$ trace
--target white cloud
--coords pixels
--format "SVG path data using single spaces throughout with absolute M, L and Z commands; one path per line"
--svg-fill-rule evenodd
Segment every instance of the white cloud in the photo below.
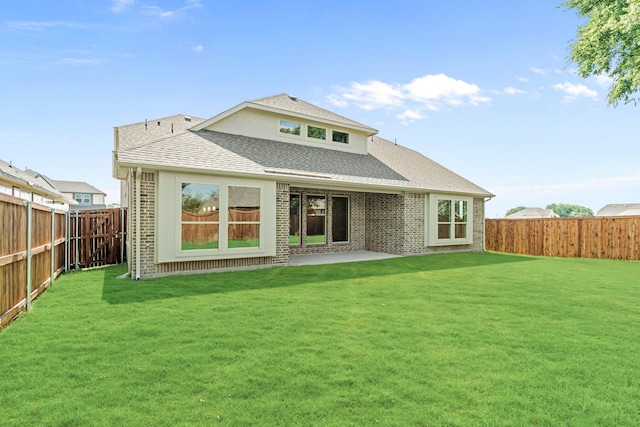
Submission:
M 520 83 L 521 82 L 525 83 L 529 81 L 530 80 L 524 77 L 520 77 L 517 79 Z
M 569 182 L 545 185 L 507 186 L 493 189 L 495 193 L 501 196 L 513 196 L 525 194 L 529 197 L 533 198 L 539 196 L 559 196 L 567 194 L 573 194 L 583 191 L 588 192 L 596 190 L 603 190 L 607 191 L 618 190 L 622 188 L 634 187 L 640 184 L 640 175 L 630 175 L 626 176 L 622 176 L 592 179 L 576 182 Z
M 612 78 L 605 74 L 600 74 L 593 77 L 597 85 L 603 88 L 609 88 L 613 82 Z
M 536 74 L 543 75 L 541 76 L 546 76 L 548 73 L 548 71 L 540 68 L 536 68 L 534 67 L 529 69 Z
M 198 44 L 193 47 L 193 50 L 196 52 L 202 52 L 204 50 L 204 46 L 202 44 Z
M 571 101 L 575 100 L 580 97 L 583 97 L 597 99 L 598 95 L 597 91 L 590 89 L 586 86 L 581 84 L 574 84 L 568 82 L 555 84 L 552 87 L 557 90 L 561 91 L 565 93 L 565 101 Z
M 177 9 L 173 10 L 165 10 L 159 6 L 151 5 L 146 5 L 142 6 L 143 13 L 150 15 L 159 17 L 163 19 L 170 19 L 175 18 L 184 14 L 192 9 L 197 8 L 202 6 L 201 0 L 186 0 L 183 6 Z
M 420 111 L 407 109 L 403 113 L 396 116 L 397 118 L 401 120 L 403 124 L 408 124 L 417 120 L 425 118 L 425 117 Z
M 529 92 L 520 89 L 509 86 L 505 88 L 501 91 L 496 91 L 495 93 L 499 94 L 514 95 L 519 95 L 526 94 Z
M 337 107 L 347 107 L 350 103 L 366 110 L 383 109 L 395 109 L 404 108 L 404 112 L 395 116 L 404 122 L 409 122 L 424 118 L 423 111 L 436 111 L 448 107 L 467 105 L 476 106 L 490 101 L 490 97 L 484 96 L 477 85 L 449 77 L 443 74 L 427 75 L 417 78 L 406 84 L 388 83 L 376 80 L 370 80 L 363 83 L 354 82 L 348 88 L 340 87 L 334 88 L 334 93 L 327 96 L 328 101 Z
M 77 23 L 61 21 L 7 21 L 6 24 L 7 28 L 11 30 L 28 31 L 36 31 L 41 32 L 51 28 L 59 27 L 73 29 L 83 29 L 90 28 L 86 25 Z
M 361 108 L 367 110 L 371 110 L 379 108 L 392 107 L 398 107 L 402 105 L 404 94 L 395 84 L 389 84 L 375 80 L 371 80 L 364 83 L 352 83 L 351 87 L 342 90 L 341 96 L 345 102 L 352 102 Z
M 115 13 L 119 13 L 122 12 L 132 6 L 135 2 L 135 0 L 113 0 L 112 4 L 111 11 Z
M 465 100 L 473 105 L 487 101 L 489 99 L 480 95 L 480 89 L 477 85 L 469 83 L 449 77 L 444 74 L 438 74 L 436 75 L 428 75 L 414 79 L 412 82 L 404 86 L 409 98 L 419 102 L 430 104 L 434 101 L 441 101 L 453 105 L 463 105 Z

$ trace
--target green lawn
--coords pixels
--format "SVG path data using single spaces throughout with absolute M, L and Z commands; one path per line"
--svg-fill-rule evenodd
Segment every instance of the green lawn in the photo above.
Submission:
M 173 426 L 211 425 L 322 426 L 522 425 L 555 426 L 640 426 L 640 262 L 541 258 L 491 253 L 463 253 L 389 259 L 380 261 L 165 278 L 138 282 L 115 278 L 126 270 L 121 266 L 64 275 L 33 304 L 33 310 L 0 333 L 0 419 L 3 426 L 41 425 L 64 426 L 118 425 Z

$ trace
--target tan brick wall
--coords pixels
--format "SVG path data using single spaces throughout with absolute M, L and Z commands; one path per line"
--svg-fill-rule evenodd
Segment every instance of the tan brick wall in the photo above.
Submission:
M 276 255 L 273 259 L 273 265 L 289 265 L 289 198 L 290 192 L 288 183 L 277 183 L 276 190 Z

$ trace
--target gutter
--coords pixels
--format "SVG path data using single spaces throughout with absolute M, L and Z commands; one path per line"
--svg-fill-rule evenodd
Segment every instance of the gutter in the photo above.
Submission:
M 140 204 L 141 206 L 140 198 L 141 178 L 142 170 L 139 166 L 136 171 L 136 187 L 135 210 L 136 210 L 135 219 L 136 223 L 135 230 L 135 280 L 140 280 L 140 252 L 140 243 L 141 239 L 140 234 Z

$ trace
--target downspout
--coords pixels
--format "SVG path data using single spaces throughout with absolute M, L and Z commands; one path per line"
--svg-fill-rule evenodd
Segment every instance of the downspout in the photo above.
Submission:
M 136 187 L 135 208 L 136 212 L 135 217 L 135 271 L 135 280 L 140 280 L 140 244 L 141 240 L 140 233 L 140 206 L 141 204 L 140 199 L 141 177 L 142 171 L 141 167 L 138 167 L 136 173 Z

